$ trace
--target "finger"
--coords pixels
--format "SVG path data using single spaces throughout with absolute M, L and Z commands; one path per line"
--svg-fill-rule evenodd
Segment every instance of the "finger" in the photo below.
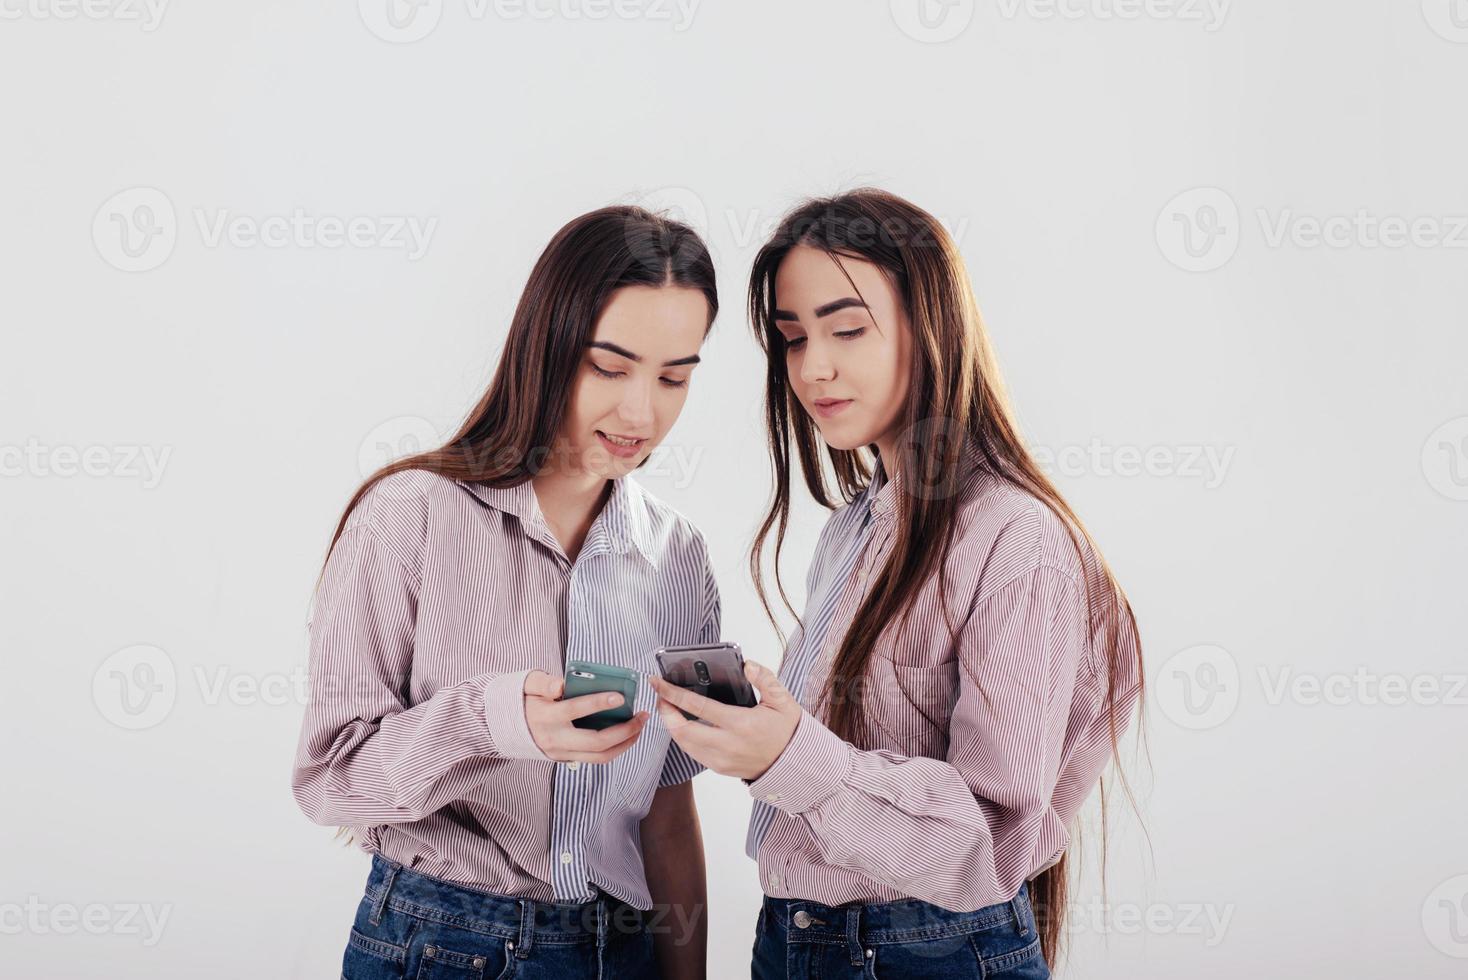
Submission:
M 761 703 L 777 709 L 791 706 L 794 702 L 794 697 L 783 684 L 776 673 L 763 665 L 753 661 L 747 661 L 745 665 L 746 676 L 759 693 Z
M 660 700 L 666 700 L 678 707 L 688 711 L 702 719 L 720 727 L 729 727 L 737 723 L 741 717 L 740 712 L 748 709 L 735 708 L 677 686 L 657 678 L 650 678 Z
M 655 707 L 659 716 L 672 737 L 678 739 L 682 730 L 687 727 L 696 723 L 686 717 L 670 702 L 659 697 L 656 702 Z
M 530 671 L 526 676 L 523 688 L 525 694 L 554 700 L 560 696 L 556 689 L 561 682 L 544 671 L 536 669 Z
M 572 721 L 625 703 L 624 695 L 616 693 L 593 693 L 572 698 L 559 702 L 561 718 L 566 721 Z
M 711 739 L 724 735 L 718 728 L 685 718 L 670 702 L 659 700 L 657 707 L 659 715 L 673 740 L 697 759 L 703 761 L 701 756 L 713 747 Z
M 600 730 L 589 730 L 584 733 L 590 737 L 586 751 L 599 752 L 607 751 L 625 742 L 635 741 L 644 729 L 650 713 L 643 711 L 635 714 L 632 719 Z
M 634 745 L 638 737 L 635 733 L 632 737 L 622 740 L 599 752 L 591 753 L 591 762 L 602 763 L 610 761 L 621 755 Z
M 593 764 L 599 764 L 611 761 L 621 755 L 636 742 L 636 738 L 631 738 L 607 750 L 598 752 L 575 752 L 566 754 L 565 758 L 559 761 L 581 762 Z
M 568 725 L 561 732 L 557 740 L 558 747 L 563 751 L 571 752 L 594 753 L 603 751 L 627 739 L 635 739 L 643 729 L 649 716 L 648 712 L 639 712 L 630 719 L 603 729 L 584 729 Z

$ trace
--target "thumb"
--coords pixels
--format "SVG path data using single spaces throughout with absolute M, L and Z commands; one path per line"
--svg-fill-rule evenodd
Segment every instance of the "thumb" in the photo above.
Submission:
M 776 709 L 788 708 L 795 703 L 794 698 L 775 673 L 763 665 L 753 661 L 747 661 L 745 665 L 745 673 L 750 682 L 759 692 L 762 703 Z
M 525 694 L 544 698 L 550 700 L 558 700 L 562 693 L 564 685 L 563 679 L 553 677 L 544 671 L 537 669 L 529 672 L 526 677 L 524 687 Z

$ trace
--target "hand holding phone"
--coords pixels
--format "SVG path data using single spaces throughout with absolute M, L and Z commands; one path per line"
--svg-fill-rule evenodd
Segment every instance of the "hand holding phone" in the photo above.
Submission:
M 649 716 L 646 712 L 631 713 L 631 701 L 622 693 L 599 692 L 567 697 L 565 680 L 534 669 L 526 677 L 523 698 L 526 723 L 537 746 L 551 761 L 600 763 L 610 761 L 626 751 L 640 735 Z M 588 730 L 578 726 L 576 721 L 607 710 L 626 711 L 627 719 L 596 730 Z
M 754 707 L 757 703 L 755 693 L 745 673 L 740 645 L 733 643 L 713 644 L 660 648 L 654 653 L 662 676 L 669 683 L 722 703 L 739 707 Z M 697 720 L 694 715 L 679 708 L 687 719 Z
M 578 660 L 567 661 L 563 696 L 568 699 L 594 694 L 618 694 L 623 700 L 615 706 L 572 720 L 575 727 L 591 730 L 600 730 L 631 719 L 638 686 L 638 674 L 628 669 Z
M 692 758 L 713 771 L 751 781 L 766 773 L 786 749 L 800 724 L 805 709 L 772 671 L 752 661 L 745 665 L 745 678 L 759 693 L 759 702 L 751 707 L 727 705 L 660 678 L 647 678 L 658 694 L 657 710 L 672 739 Z

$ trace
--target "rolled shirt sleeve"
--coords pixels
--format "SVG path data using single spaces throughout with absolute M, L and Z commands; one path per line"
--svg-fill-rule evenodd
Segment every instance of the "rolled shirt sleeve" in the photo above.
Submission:
M 293 772 L 292 795 L 311 820 L 324 825 L 370 826 L 417 821 L 463 795 L 490 775 L 495 759 L 512 758 L 544 759 L 530 736 L 524 720 L 522 691 L 526 672 L 479 674 L 439 690 L 416 706 L 408 707 L 419 584 L 418 573 L 367 519 L 345 529 L 330 555 L 310 623 L 310 694 Z
M 1087 611 L 1081 583 L 1070 573 L 1043 563 L 975 601 L 958 637 L 959 691 L 950 722 L 947 758 L 910 757 L 886 750 L 862 751 L 839 738 L 809 712 L 803 713 L 791 742 L 769 770 L 749 785 L 750 795 L 806 822 L 824 861 L 867 876 L 904 893 L 955 911 L 971 911 L 1017 891 L 1027 874 L 1065 844 L 1067 831 L 1051 804 L 1061 766 L 1068 714 L 1077 674 L 1087 659 Z

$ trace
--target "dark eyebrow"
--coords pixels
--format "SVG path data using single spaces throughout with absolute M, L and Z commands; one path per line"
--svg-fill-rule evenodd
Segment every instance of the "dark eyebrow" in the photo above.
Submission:
M 613 343 L 602 341 L 593 341 L 588 346 L 594 348 L 603 349 L 638 363 L 643 362 L 643 357 Z M 690 365 L 695 365 L 701 362 L 701 357 L 697 354 L 663 362 L 662 366 L 667 367 Z
M 845 297 L 825 304 L 815 309 L 814 314 L 816 318 L 820 318 L 843 309 L 854 307 L 861 308 L 867 308 L 867 304 L 857 297 Z M 791 311 L 776 309 L 773 312 L 773 319 L 777 321 L 783 320 L 798 321 L 799 317 Z
M 866 304 L 860 299 L 856 297 L 845 297 L 820 306 L 814 311 L 817 318 L 823 317 L 840 310 L 852 307 L 866 308 Z

